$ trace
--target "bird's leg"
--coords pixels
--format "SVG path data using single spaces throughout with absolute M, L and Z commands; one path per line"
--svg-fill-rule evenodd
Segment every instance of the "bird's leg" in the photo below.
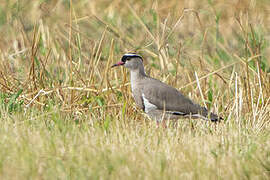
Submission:
M 180 123 L 176 120 L 173 120 L 169 123 L 171 123 L 173 128 L 177 129 L 178 127 L 178 123 Z
M 157 128 L 161 127 L 166 128 L 167 128 L 167 125 L 165 120 L 161 121 L 157 121 Z
M 165 110 L 165 106 L 164 105 L 164 110 L 161 118 L 159 122 L 158 120 L 159 124 L 161 124 L 161 125 L 163 128 L 167 128 L 168 127 L 166 122 L 167 122 L 165 117 L 166 113 Z M 158 126 L 159 126 L 159 125 L 158 125 Z

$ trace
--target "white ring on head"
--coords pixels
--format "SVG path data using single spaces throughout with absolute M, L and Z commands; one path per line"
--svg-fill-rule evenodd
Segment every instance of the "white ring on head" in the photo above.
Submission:
M 128 54 L 124 54 L 124 56 L 137 57 L 143 58 L 139 55 L 137 54 L 132 54 L 126 53 Z

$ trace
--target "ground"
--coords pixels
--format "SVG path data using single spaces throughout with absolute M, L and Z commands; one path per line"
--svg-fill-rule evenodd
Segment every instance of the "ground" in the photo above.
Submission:
M 270 179 L 270 80 L 269 15 L 270 2 L 266 0 L 240 1 L 207 0 L 131 1 L 40 0 L 8 1 L 0 2 L 0 138 L 0 179 Z M 129 52 L 136 52 L 143 56 L 147 74 L 176 88 L 196 102 L 223 117 L 224 121 L 217 123 L 207 122 L 203 120 L 179 119 L 177 126 L 159 127 L 144 114 L 135 104 L 130 91 L 129 72 L 123 68 L 111 69 L 110 66 L 119 60 L 123 54 Z

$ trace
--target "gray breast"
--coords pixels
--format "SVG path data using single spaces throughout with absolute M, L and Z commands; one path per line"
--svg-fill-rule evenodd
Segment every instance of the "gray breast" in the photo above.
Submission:
M 142 97 L 142 91 L 140 87 L 140 85 L 136 84 L 138 85 L 133 85 L 135 84 L 131 85 L 132 93 L 134 100 L 138 107 L 144 110 L 144 105 Z

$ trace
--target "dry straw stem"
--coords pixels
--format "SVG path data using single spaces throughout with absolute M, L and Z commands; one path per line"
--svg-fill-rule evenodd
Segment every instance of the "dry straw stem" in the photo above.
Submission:
M 73 65 L 72 48 L 71 42 L 72 40 L 72 17 L 73 7 L 72 0 L 68 1 L 70 2 L 69 17 L 70 28 L 69 29 L 69 40 L 68 38 L 69 46 L 68 54 L 69 62 L 69 76 L 70 84 L 72 87 L 74 83 L 73 82 Z M 70 100 L 69 104 L 70 103 L 72 106 L 74 99 L 74 91 L 71 91 Z
M 136 1 L 127 3 L 122 1 L 44 1 L 46 12 L 40 15 L 39 1 L 19 1 L 12 0 L 1 2 L 0 25 L 0 122 L 0 179 L 88 179 L 269 179 L 270 96 L 269 61 L 269 38 L 267 34 L 270 30 L 267 24 L 267 13 L 270 6 L 269 1 L 242 1 L 225 3 L 221 0 L 213 1 L 149 1 Z M 112 69 L 108 68 L 130 49 L 139 53 L 144 57 L 146 71 L 150 71 L 152 76 L 174 86 L 199 104 L 208 106 L 212 111 L 221 115 L 225 121 L 215 124 L 199 120 L 179 119 L 176 126 L 167 125 L 167 128 L 157 127 L 156 123 L 147 118 L 143 112 L 135 106 L 130 90 L 129 73 L 125 68 Z
M 199 78 L 198 77 L 198 81 L 202 80 L 210 76 L 219 72 L 235 65 L 239 63 L 240 62 L 244 62 L 244 60 L 238 56 L 236 55 L 234 56 L 240 60 L 238 61 L 237 61 L 228 65 L 225 66 L 212 72 L 205 75 Z M 196 79 L 195 81 L 193 81 L 187 84 L 180 88 L 181 89 L 185 88 L 198 82 L 197 81 Z M 249 62 L 253 60 L 259 56 L 261 55 L 257 55 L 253 57 L 251 57 L 245 62 Z

